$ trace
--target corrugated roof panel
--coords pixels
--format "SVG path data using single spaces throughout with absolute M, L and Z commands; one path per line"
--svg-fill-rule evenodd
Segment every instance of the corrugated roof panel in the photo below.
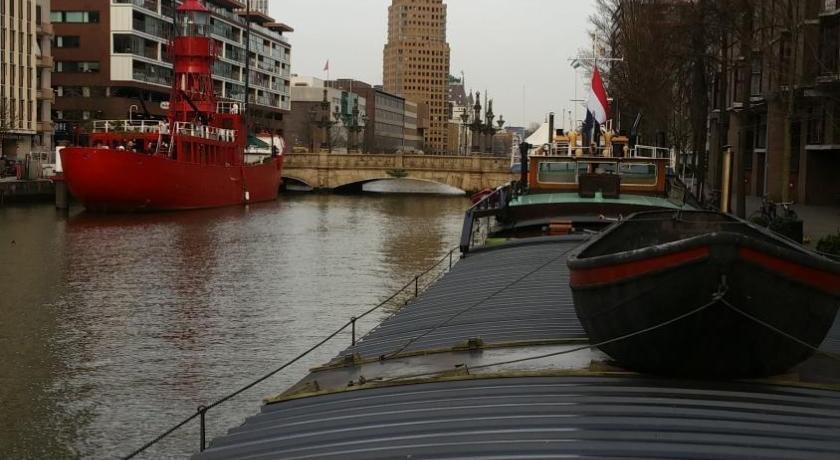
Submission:
M 442 382 L 353 391 L 301 399 L 264 406 L 261 413 L 212 443 L 211 449 L 196 457 L 200 459 L 234 458 L 499 458 L 536 458 L 575 455 L 590 457 L 685 458 L 840 458 L 840 392 L 749 384 L 649 380 L 638 378 L 522 377 Z
M 479 337 L 487 343 L 575 338 L 585 338 L 585 334 L 576 315 L 567 278 L 566 255 L 583 241 L 579 238 L 550 238 L 535 240 L 477 252 L 458 262 L 452 271 L 396 315 L 388 319 L 342 354 L 359 353 L 365 357 L 377 356 L 395 351 L 419 336 L 427 334 L 410 345 L 405 351 L 450 348 L 467 339 Z M 444 321 L 461 311 L 465 312 L 443 325 Z

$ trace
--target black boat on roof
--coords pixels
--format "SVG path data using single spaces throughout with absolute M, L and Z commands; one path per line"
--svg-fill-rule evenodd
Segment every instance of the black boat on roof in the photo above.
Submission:
M 568 260 L 576 311 L 592 343 L 606 342 L 675 319 L 664 327 L 616 342 L 599 347 L 624 367 L 643 372 L 711 378 L 768 376 L 782 373 L 808 358 L 825 337 L 835 318 L 840 302 L 840 264 L 746 221 L 712 211 L 657 211 L 636 214 L 614 225 L 578 249 Z

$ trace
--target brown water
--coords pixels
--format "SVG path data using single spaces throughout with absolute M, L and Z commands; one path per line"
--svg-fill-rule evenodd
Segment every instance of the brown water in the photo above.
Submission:
M 269 204 L 209 211 L 129 216 L 92 215 L 77 209 L 64 218 L 49 205 L 0 208 L 0 458 L 31 458 L 110 457 L 123 456 L 206 403 L 237 388 L 292 357 L 338 328 L 351 316 L 382 300 L 457 244 L 462 216 L 469 203 L 464 197 L 291 195 Z M 302 377 L 308 368 L 326 361 L 350 344 L 348 332 L 285 372 L 208 413 L 209 437 L 216 436 L 258 411 L 261 398 L 279 392 Z M 197 423 L 192 423 L 149 451 L 147 458 L 185 457 L 198 449 Z M 380 311 L 359 327 L 366 331 L 387 313 Z

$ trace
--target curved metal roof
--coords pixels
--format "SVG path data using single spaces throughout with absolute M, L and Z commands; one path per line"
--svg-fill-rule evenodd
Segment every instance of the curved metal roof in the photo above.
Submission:
M 602 368 L 610 377 L 590 377 L 601 368 L 586 366 L 600 359 L 597 352 L 579 354 L 575 368 L 590 376 L 568 375 L 559 361 L 537 363 L 548 371 L 536 377 L 533 366 L 500 368 L 476 376 L 475 364 L 535 355 L 573 345 L 557 343 L 565 339 L 587 339 L 575 313 L 567 280 L 566 255 L 582 240 L 565 237 L 532 239 L 474 252 L 412 303 L 342 353 L 372 358 L 398 351 L 456 350 L 432 354 L 405 355 L 385 362 L 344 360 L 340 364 L 315 370 L 276 402 L 263 406 L 260 413 L 211 443 L 211 448 L 195 457 L 201 459 L 232 458 L 556 458 L 562 456 L 644 458 L 840 458 L 840 391 L 805 387 L 840 383 L 840 365 L 825 356 L 817 356 L 776 381 L 789 385 L 771 385 L 764 382 L 693 382 L 620 374 L 620 369 Z M 474 370 L 456 377 L 436 375 L 424 382 L 389 382 L 390 377 L 424 371 L 453 370 L 457 365 Z M 822 346 L 825 351 L 840 352 L 840 318 Z M 457 349 L 470 338 L 481 338 L 484 345 L 503 345 L 472 352 Z M 314 391 L 314 396 L 292 399 Z
M 398 350 L 417 337 L 426 334 L 407 347 L 404 352 L 450 348 L 471 338 L 481 338 L 485 344 L 524 341 L 554 340 L 587 337 L 575 313 L 570 287 L 563 280 L 568 278 L 566 255 L 584 240 L 579 237 L 558 237 L 531 240 L 475 252 L 458 262 L 448 274 L 427 290 L 415 301 L 384 322 L 360 340 L 356 345 L 345 350 L 342 355 L 358 353 L 365 357 L 375 357 Z M 459 312 L 463 313 L 443 324 L 449 318 Z
M 562 456 L 660 458 L 840 458 L 840 392 L 750 384 L 670 381 L 635 378 L 521 377 L 452 381 L 353 391 L 288 401 L 264 406 L 261 413 L 212 443 L 211 449 L 195 457 L 199 459 L 242 458 L 368 458 L 556 458 Z

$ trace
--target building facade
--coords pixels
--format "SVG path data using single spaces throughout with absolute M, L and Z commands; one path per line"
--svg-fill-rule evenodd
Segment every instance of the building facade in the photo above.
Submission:
M 52 27 L 49 20 L 50 0 L 0 0 L 0 69 L 0 154 L 9 158 L 23 160 L 29 155 L 49 162 L 52 143 L 51 105 L 53 98 L 51 83 L 51 71 L 53 63 L 51 53 Z
M 749 20 L 738 23 L 742 30 L 734 30 L 726 39 L 713 87 L 709 142 L 710 155 L 709 174 L 713 184 L 721 182 L 722 161 L 731 161 L 733 174 L 733 195 L 742 187 L 745 195 L 766 196 L 776 201 L 786 200 L 809 204 L 840 204 L 840 95 L 840 2 L 819 0 L 784 0 L 776 2 L 758 2 L 748 14 Z
M 122 119 L 166 116 L 173 66 L 167 48 L 171 37 L 175 3 L 162 0 L 118 0 L 94 2 L 83 0 L 52 0 L 51 18 L 55 29 L 54 50 L 55 60 L 53 86 L 56 96 L 54 115 L 57 139 L 70 140 L 93 119 Z M 246 72 L 245 67 L 247 25 L 250 20 L 250 63 L 248 107 L 253 130 L 257 132 L 274 132 L 282 135 L 284 118 L 290 109 L 290 65 L 291 45 L 284 33 L 293 31 L 256 8 L 246 15 L 245 4 L 238 0 L 205 0 L 204 4 L 211 12 L 211 34 L 220 52 L 214 67 L 214 84 L 217 97 L 221 100 L 245 101 Z
M 382 86 L 373 86 L 367 83 L 351 79 L 340 79 L 328 82 L 329 86 L 352 92 L 370 101 L 370 107 L 367 113 L 367 121 L 364 136 L 364 152 L 371 153 L 420 152 L 424 143 L 424 130 L 428 128 L 428 118 L 426 106 L 385 91 Z
M 321 145 L 327 144 L 336 151 L 363 150 L 367 127 L 370 123 L 368 112 L 369 100 L 360 94 L 346 90 L 316 77 L 294 75 L 292 79 L 291 93 L 292 110 L 287 119 L 287 140 L 295 148 L 310 151 L 318 151 Z M 328 103 L 328 116 L 322 109 L 325 96 Z M 324 122 L 330 122 L 330 126 L 325 126 Z M 356 117 L 354 121 L 354 108 Z
M 410 101 L 427 104 L 429 109 L 430 125 L 424 134 L 426 146 L 430 153 L 445 154 L 448 150 L 448 130 L 449 118 L 448 113 L 447 90 L 450 62 L 450 47 L 446 40 L 446 25 L 447 7 L 442 0 L 394 0 L 389 8 L 388 23 L 388 41 L 384 48 L 384 60 L 383 79 L 385 91 L 401 96 Z

